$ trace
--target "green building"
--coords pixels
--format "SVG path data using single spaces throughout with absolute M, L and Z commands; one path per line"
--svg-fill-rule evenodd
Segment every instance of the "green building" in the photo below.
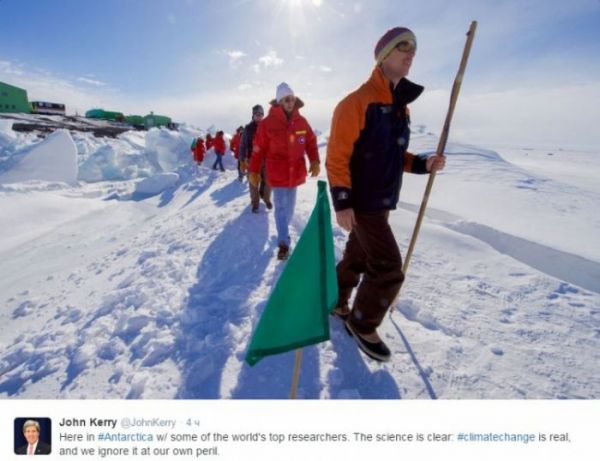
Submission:
M 117 121 L 121 122 L 125 120 L 125 116 L 120 112 L 110 111 L 106 111 L 102 109 L 91 109 L 86 112 L 85 115 L 86 118 L 99 119 Z
M 31 107 L 28 101 L 28 98 L 26 90 L 1 82 L 0 83 L 0 113 L 4 112 L 15 113 L 31 113 Z
M 161 115 L 157 115 L 152 112 L 144 117 L 145 121 L 145 125 L 147 129 L 154 127 L 169 126 L 172 122 L 171 117 Z
M 138 129 L 144 129 L 145 127 L 145 119 L 143 116 L 137 115 L 128 115 L 125 117 L 125 121 L 131 125 Z

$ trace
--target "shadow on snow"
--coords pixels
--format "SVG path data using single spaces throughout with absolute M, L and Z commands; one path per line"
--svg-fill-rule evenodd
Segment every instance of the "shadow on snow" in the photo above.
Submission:
M 177 397 L 182 398 L 220 398 L 222 374 L 227 361 L 238 345 L 233 332 L 247 321 L 251 313 L 247 301 L 252 292 L 261 283 L 265 270 L 273 256 L 273 248 L 266 244 L 268 237 L 268 215 L 255 215 L 245 212 L 236 219 L 229 222 L 207 249 L 198 268 L 196 284 L 189 290 L 189 301 L 181 316 L 181 335 L 178 341 L 178 349 L 181 357 L 182 381 Z
M 330 388 L 330 394 L 332 398 L 393 399 L 401 399 L 399 388 L 393 376 L 384 366 L 373 372 L 367 366 L 365 361 L 370 359 L 365 357 L 351 337 L 346 332 L 341 322 L 337 319 L 331 319 L 332 344 L 336 354 L 335 367 L 330 373 L 327 380 L 331 383 Z

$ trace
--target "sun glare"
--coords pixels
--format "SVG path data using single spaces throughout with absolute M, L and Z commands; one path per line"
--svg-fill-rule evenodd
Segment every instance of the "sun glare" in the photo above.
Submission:
M 301 8 L 305 5 L 307 4 L 311 4 L 315 7 L 317 7 L 317 8 L 322 6 L 323 0 L 278 0 L 282 3 L 286 4 L 291 8 Z
M 307 24 L 315 24 L 315 15 L 319 9 L 323 6 L 323 0 L 273 0 L 273 4 L 276 5 L 274 11 L 275 16 L 287 16 L 288 30 L 292 36 L 301 36 L 306 30 Z
M 301 6 L 304 4 L 310 3 L 314 6 L 319 7 L 323 4 L 322 0 L 279 0 L 283 3 L 287 3 L 291 6 Z

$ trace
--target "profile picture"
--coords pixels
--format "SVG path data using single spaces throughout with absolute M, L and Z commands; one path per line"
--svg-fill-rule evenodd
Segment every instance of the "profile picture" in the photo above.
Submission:
M 51 453 L 51 422 L 50 418 L 40 417 L 23 417 L 19 418 L 15 418 L 14 427 L 14 453 L 18 455 L 47 455 Z

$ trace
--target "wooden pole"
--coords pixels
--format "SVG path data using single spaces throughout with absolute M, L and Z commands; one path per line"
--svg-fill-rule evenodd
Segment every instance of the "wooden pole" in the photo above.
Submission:
M 289 399 L 296 399 L 300 370 L 303 349 L 297 349 L 295 356 L 295 361 L 291 387 Z
M 453 84 L 449 105 L 443 129 L 435 155 L 443 156 L 449 134 L 450 126 L 454 111 L 457 101 L 469 56 L 477 25 L 477 21 L 472 21 L 469 29 L 459 68 Z M 404 261 L 402 269 L 404 274 L 406 275 L 416 243 L 431 191 L 436 174 L 436 171 L 430 173 L 412 236 Z M 390 316 L 397 299 L 398 295 L 395 300 L 390 306 Z
M 321 300 L 322 306 L 328 306 L 327 281 L 327 271 L 324 269 L 327 263 L 326 256 L 326 246 L 324 238 L 319 238 L 320 250 L 319 252 L 321 268 L 321 282 L 320 286 L 321 292 Z M 296 350 L 294 368 L 289 399 L 296 399 L 300 371 L 302 358 L 302 348 Z M 318 219 L 319 229 L 324 229 L 325 225 L 330 225 L 325 216 L 325 206 L 323 201 L 318 198 Z M 318 194 L 326 194 L 326 185 L 325 181 L 318 181 Z

